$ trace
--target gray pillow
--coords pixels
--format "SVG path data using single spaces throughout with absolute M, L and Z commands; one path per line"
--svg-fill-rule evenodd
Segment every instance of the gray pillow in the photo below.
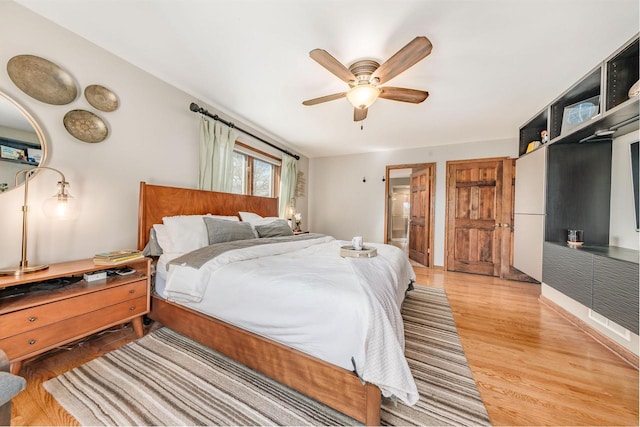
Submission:
M 159 256 L 163 254 L 163 251 L 157 240 L 155 228 L 151 227 L 150 233 L 149 240 L 143 251 L 143 256 Z
M 284 219 L 279 219 L 271 222 L 267 224 L 259 225 L 253 225 L 260 238 L 272 237 L 289 236 L 294 235 L 292 230 Z
M 222 243 L 238 240 L 253 239 L 255 237 L 250 224 L 237 221 L 232 221 L 215 218 L 204 216 L 203 219 L 207 228 L 209 244 Z

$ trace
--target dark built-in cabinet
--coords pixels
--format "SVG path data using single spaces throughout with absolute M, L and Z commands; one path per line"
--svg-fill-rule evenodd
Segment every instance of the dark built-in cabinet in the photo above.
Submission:
M 545 241 L 543 251 L 543 282 L 637 335 L 639 331 L 639 306 L 638 287 L 639 268 L 637 251 L 612 247 L 594 247 L 575 248 L 563 243 Z
M 591 144 L 555 144 L 548 147 L 547 172 L 547 190 L 545 234 L 545 241 L 567 242 L 567 228 L 584 230 L 585 245 L 607 246 L 609 242 L 612 144 L 611 140 Z
M 612 151 L 613 138 L 638 130 L 639 96 L 629 96 L 630 89 L 639 79 L 639 40 L 637 35 L 585 76 L 520 128 L 519 152 L 522 160 L 530 155 L 531 149 L 539 150 L 538 143 L 531 147 L 531 141 L 541 141 L 541 132 L 546 130 L 549 139 L 546 143 L 546 169 L 539 171 L 546 179 L 546 191 L 544 215 L 542 266 L 542 281 L 590 309 L 638 335 L 639 288 L 638 251 L 610 246 Z M 584 246 L 567 245 L 567 229 L 584 229 Z M 516 162 L 516 196 L 519 188 Z M 516 238 L 519 231 L 516 226 Z

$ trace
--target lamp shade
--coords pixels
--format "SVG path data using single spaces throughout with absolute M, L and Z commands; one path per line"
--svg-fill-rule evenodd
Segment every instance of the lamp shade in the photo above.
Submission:
M 43 212 L 47 217 L 62 220 L 71 220 L 77 218 L 80 212 L 80 205 L 79 201 L 70 195 L 67 189 L 68 183 L 62 181 L 58 183 L 59 189 L 56 194 L 46 200 L 43 205 Z
M 367 108 L 376 100 L 380 93 L 380 89 L 370 84 L 365 84 L 363 85 L 359 85 L 354 87 L 347 92 L 346 96 L 350 103 L 356 108 L 364 109 Z

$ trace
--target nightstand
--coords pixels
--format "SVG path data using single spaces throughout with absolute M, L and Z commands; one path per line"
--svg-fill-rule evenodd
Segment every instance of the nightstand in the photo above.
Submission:
M 142 316 L 150 311 L 150 258 L 145 258 L 114 266 L 96 266 L 91 259 L 53 264 L 46 270 L 25 275 L 0 277 L 0 290 L 7 288 L 27 285 L 64 278 L 83 277 L 83 273 L 122 268 L 126 266 L 133 268 L 135 272 L 127 276 L 111 275 L 104 279 L 88 282 L 82 279 L 56 289 L 29 291 L 22 294 L 0 298 L 0 347 L 6 352 L 11 364 L 11 372 L 17 375 L 24 360 L 40 354 L 59 346 L 79 339 L 113 326 L 131 321 L 132 325 L 137 336 L 142 338 L 143 332 Z
M 293 231 L 294 236 L 295 235 L 303 234 L 307 234 L 310 232 L 308 231 Z

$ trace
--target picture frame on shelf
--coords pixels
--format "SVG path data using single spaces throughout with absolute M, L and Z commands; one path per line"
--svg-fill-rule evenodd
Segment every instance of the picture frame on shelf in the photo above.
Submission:
M 16 160 L 21 160 L 26 159 L 25 150 L 13 147 L 2 145 L 0 145 L 0 157 L 5 159 Z
M 26 154 L 27 160 L 31 163 L 35 163 L 39 164 L 41 162 L 42 158 L 42 149 L 36 148 L 30 148 L 30 147 L 25 150 L 27 150 Z
M 565 134 L 589 120 L 598 115 L 600 111 L 600 96 L 599 95 L 586 99 L 564 107 L 561 130 L 561 134 Z

